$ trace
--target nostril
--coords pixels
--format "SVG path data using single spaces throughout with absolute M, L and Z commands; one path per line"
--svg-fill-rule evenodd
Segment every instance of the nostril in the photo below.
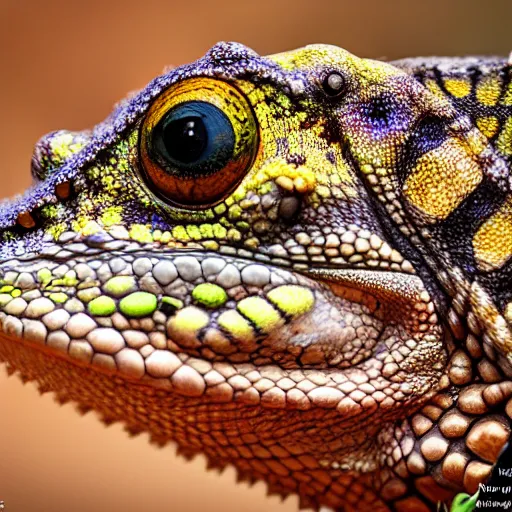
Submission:
M 31 161 L 31 171 L 33 178 L 37 181 L 42 181 L 54 170 L 60 167 L 68 157 L 77 152 L 82 148 L 90 136 L 90 132 L 72 132 L 61 130 L 48 133 L 38 140 L 35 145 Z

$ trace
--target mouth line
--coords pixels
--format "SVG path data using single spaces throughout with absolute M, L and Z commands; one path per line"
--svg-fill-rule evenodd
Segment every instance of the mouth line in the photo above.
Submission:
M 307 278 L 315 283 L 327 286 L 337 295 L 340 286 L 346 287 L 369 293 L 380 292 L 387 290 L 398 297 L 409 298 L 412 290 L 425 291 L 423 283 L 416 274 L 390 269 L 385 270 L 350 266 L 329 265 L 313 266 L 308 269 L 295 269 L 291 260 L 289 265 L 233 254 L 185 248 L 166 250 L 145 250 L 141 248 L 136 248 L 126 251 L 121 248 L 113 250 L 104 250 L 100 247 L 92 245 L 93 253 L 83 254 L 73 254 L 60 257 L 54 254 L 42 254 L 26 259 L 13 259 L 0 261 L 0 277 L 2 277 L 2 267 L 7 267 L 7 271 L 11 270 L 23 272 L 31 268 L 37 268 L 50 262 L 55 265 L 62 265 L 75 259 L 79 262 L 86 264 L 96 260 L 107 262 L 112 259 L 129 256 L 134 259 L 141 258 L 159 258 L 163 260 L 172 260 L 181 256 L 188 256 L 196 258 L 200 261 L 209 258 L 216 258 L 229 262 L 245 263 L 249 265 L 260 265 L 267 268 L 271 271 L 284 272 Z M 33 286 L 21 291 L 31 291 L 37 287 Z M 61 248 L 66 251 L 66 244 Z M 46 285 L 41 287 L 45 290 Z
M 109 253 L 112 257 L 151 251 L 156 256 L 174 256 L 178 253 L 195 255 L 200 254 L 214 254 L 222 258 L 231 258 L 250 261 L 299 273 L 307 274 L 311 268 L 324 270 L 353 269 L 373 271 L 395 272 L 407 274 L 416 274 L 415 268 L 401 254 L 384 243 L 382 255 L 378 255 L 373 245 L 368 254 L 373 255 L 363 259 L 360 254 L 344 255 L 338 252 L 336 257 L 331 255 L 319 262 L 314 259 L 304 259 L 300 254 L 296 257 L 292 255 L 274 255 L 268 247 L 264 246 L 255 250 L 223 243 L 214 251 L 193 242 L 145 243 L 131 239 L 126 233 L 109 230 L 84 236 L 65 232 L 58 240 L 42 239 L 43 245 L 38 252 L 26 253 L 0 261 L 0 268 L 11 260 L 22 264 L 39 260 L 63 262 L 71 258 L 83 258 L 100 257 Z M 356 256 L 360 259 L 352 261 Z
M 87 258 L 81 257 L 51 261 L 42 257 L 25 265 L 14 262 L 9 270 L 15 270 L 33 288 L 24 290 L 4 307 L 1 302 L 5 297 L 4 283 L 0 283 L 0 323 L 4 334 L 80 365 L 110 372 L 121 372 L 123 377 L 188 396 L 202 396 L 209 385 L 212 368 L 223 368 L 230 376 L 246 367 L 248 373 L 260 371 L 289 381 L 288 375 L 313 375 L 323 372 L 326 382 L 344 392 L 347 381 L 365 379 L 368 371 L 379 387 L 395 377 L 396 366 L 379 358 L 386 347 L 386 340 L 405 331 L 414 332 L 416 306 L 422 302 L 426 311 L 428 296 L 418 276 L 395 272 L 355 269 L 313 269 L 303 272 L 261 263 L 251 259 L 229 256 L 211 252 L 169 251 L 165 254 L 139 250 L 134 252 L 113 251 Z M 67 302 L 55 305 L 40 315 L 34 303 L 48 307 L 50 294 L 64 295 L 68 267 L 83 282 L 88 279 L 97 280 L 91 288 L 80 289 L 76 282 L 68 289 L 69 299 L 75 306 L 82 293 L 102 292 L 115 307 L 109 316 L 90 308 L 99 297 L 84 302 L 80 311 L 72 311 Z M 203 283 L 219 283 L 218 278 L 228 266 L 253 284 L 225 288 L 228 300 L 216 309 L 195 303 L 194 290 Z M 154 307 L 144 318 L 127 316 L 120 303 L 132 294 L 152 290 Z M 156 308 L 156 302 L 163 303 L 162 294 L 173 295 L 183 304 L 171 312 Z M 59 282 L 48 280 L 55 289 L 45 291 L 44 284 L 36 280 L 45 264 Z M 132 278 L 132 288 L 119 292 L 107 284 L 117 277 Z M 110 276 L 122 255 L 130 268 L 131 276 Z M 176 274 L 177 283 L 161 284 L 163 273 L 156 267 L 163 263 Z M 293 288 L 292 295 L 272 295 L 274 290 Z M 192 264 L 202 269 L 202 274 L 184 276 L 183 272 L 191 272 Z M 17 313 L 21 299 L 29 304 L 23 312 Z M 34 301 L 25 294 L 44 291 Z M 213 399 L 221 399 L 220 388 L 212 394 Z M 355 323 L 351 319 L 365 316 L 366 320 Z M 421 389 L 430 387 L 427 376 Z M 267 316 L 260 315 L 261 308 L 267 308 Z M 84 269 L 93 273 L 84 279 Z M 404 385 L 404 395 L 408 396 L 409 388 Z M 261 283 L 263 274 L 268 284 Z M 238 307 L 246 300 L 246 308 Z M 303 309 L 297 307 L 302 300 Z
M 36 269 L 49 263 L 59 267 L 75 260 L 86 265 L 92 262 L 103 261 L 106 265 L 109 260 L 125 257 L 133 259 L 150 258 L 172 261 L 181 256 L 196 258 L 199 262 L 209 258 L 222 260 L 228 263 L 236 263 L 250 265 L 260 265 L 268 269 L 271 274 L 283 272 L 289 275 L 302 276 L 312 283 L 329 288 L 334 294 L 362 304 L 364 300 L 369 308 L 375 311 L 379 298 L 384 294 L 387 301 L 391 296 L 400 303 L 409 302 L 414 295 L 425 297 L 426 292 L 423 282 L 416 274 L 390 269 L 357 268 L 348 266 L 344 267 L 331 265 L 313 266 L 308 269 L 293 269 L 293 261 L 288 265 L 262 260 L 256 254 L 254 258 L 232 254 L 187 248 L 154 250 L 145 250 L 140 247 L 133 247 L 128 250 L 121 247 L 111 250 L 103 248 L 101 244 L 91 244 L 92 253 L 75 254 L 65 248 L 71 244 L 63 244 L 62 249 L 67 252 L 65 257 L 57 254 L 40 254 L 32 258 L 4 260 L 0 262 L 0 278 L 9 270 L 24 272 L 31 269 Z M 39 289 L 46 291 L 48 286 L 53 286 L 54 281 L 39 284 Z M 359 296 L 353 294 L 347 298 L 346 289 L 360 291 Z M 34 283 L 20 292 L 36 290 L 38 284 Z M 62 278 L 56 280 L 62 291 L 66 291 Z M 368 296 L 375 300 L 368 302 Z

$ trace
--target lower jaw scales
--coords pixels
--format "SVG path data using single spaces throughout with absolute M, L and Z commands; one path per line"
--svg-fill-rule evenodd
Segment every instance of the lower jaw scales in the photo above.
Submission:
M 47 261 L 28 262 L 15 270 L 5 268 L 0 299 L 2 330 L 9 335 L 10 343 L 19 344 L 20 339 L 77 363 L 177 394 L 220 402 L 231 400 L 277 408 L 307 409 L 312 406 L 337 410 L 345 417 L 371 412 L 378 405 L 391 411 L 405 401 L 418 399 L 434 386 L 444 361 L 440 330 L 431 311 L 430 299 L 416 276 L 388 272 L 339 271 L 335 276 L 318 271 L 307 276 L 247 261 L 200 254 L 153 255 L 149 252 L 120 256 L 62 263 Z M 426 367 L 439 366 L 439 370 L 422 374 L 415 365 Z M 387 396 L 381 390 L 390 388 L 393 394 Z

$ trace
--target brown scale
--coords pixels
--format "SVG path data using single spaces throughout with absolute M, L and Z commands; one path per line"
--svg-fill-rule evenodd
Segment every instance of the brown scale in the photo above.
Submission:
M 284 496 L 299 491 L 301 495 L 301 506 L 319 507 L 316 496 L 323 495 L 323 505 L 339 508 L 343 500 L 343 511 L 358 512 L 362 510 L 385 512 L 390 511 L 376 492 L 380 486 L 373 471 L 361 475 L 353 471 L 326 469 L 319 464 L 318 443 L 290 443 L 290 435 L 306 428 L 308 420 L 288 410 L 276 410 L 275 416 L 262 415 L 260 407 L 241 408 L 234 402 L 219 404 L 205 404 L 196 399 L 175 395 L 117 377 L 107 371 L 96 371 L 78 361 L 73 362 L 63 357 L 47 357 L 45 348 L 36 349 L 25 344 L 14 343 L 0 335 L 0 353 L 11 375 L 14 368 L 23 368 L 22 381 L 38 380 L 40 393 L 55 392 L 57 401 L 63 404 L 69 401 L 76 403 L 79 411 L 84 414 L 91 410 L 97 411 L 104 423 L 109 424 L 122 417 L 129 435 L 135 435 L 150 429 L 152 442 L 164 446 L 172 437 L 179 446 L 179 453 L 190 458 L 203 451 L 209 460 L 209 467 L 222 469 L 229 464 L 236 465 L 241 480 L 255 481 L 264 478 L 269 484 L 269 492 Z M 314 425 L 326 443 L 339 441 L 338 414 L 334 411 L 326 411 L 323 418 L 318 416 L 317 410 L 303 413 L 310 416 L 309 425 Z M 353 422 L 354 436 L 360 435 L 360 417 Z M 378 480 L 392 478 L 392 472 L 388 470 L 379 475 Z M 189 420 L 193 417 L 193 426 L 179 419 L 183 412 Z M 268 436 L 255 435 L 251 429 L 259 427 L 259 433 L 268 431 Z M 327 454 L 331 453 L 329 444 L 323 444 Z M 271 428 L 272 422 L 285 427 Z M 299 418 L 299 423 L 294 422 L 293 417 Z M 171 409 L 177 414 L 168 414 Z M 325 432 L 319 425 L 325 425 Z
M 511 429 L 510 424 L 512 417 L 512 381 L 507 380 L 500 368 L 496 351 L 489 345 L 481 341 L 481 329 L 473 314 L 467 314 L 467 324 L 452 308 L 449 322 L 454 338 L 444 386 L 445 390 L 435 396 L 410 419 L 410 428 L 415 438 L 414 447 L 409 454 L 404 454 L 407 465 L 394 468 L 395 473 L 405 479 L 408 473 L 416 475 L 415 486 L 430 502 L 443 501 L 449 502 L 454 493 L 463 488 L 470 493 L 477 492 L 479 484 L 487 478 L 502 448 L 509 438 Z M 456 308 L 463 311 L 467 309 L 462 302 Z

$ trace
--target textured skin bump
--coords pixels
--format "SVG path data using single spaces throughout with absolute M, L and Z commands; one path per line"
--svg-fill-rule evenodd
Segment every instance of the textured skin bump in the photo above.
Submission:
M 270 493 L 299 494 L 301 506 L 341 511 L 430 511 L 461 502 L 461 492 L 473 494 L 488 477 L 512 427 L 512 245 L 511 241 L 512 71 L 504 58 L 405 59 L 391 64 L 358 58 L 339 48 L 320 44 L 266 58 L 237 43 L 218 43 L 200 60 L 167 72 L 121 103 L 104 122 L 87 132 L 54 131 L 36 143 L 31 168 L 36 184 L 22 196 L 0 204 L 0 360 L 24 380 L 36 380 L 42 392 L 52 391 L 60 403 L 75 401 L 81 413 L 94 408 L 105 422 L 122 421 L 132 436 L 145 431 L 159 446 L 174 441 L 186 457 L 203 452 L 212 467 L 235 466 L 241 480 L 265 480 Z M 155 158 L 155 127 L 172 109 L 191 103 L 211 104 L 204 112 L 219 111 L 223 133 L 208 140 L 219 160 L 198 168 Z M 231 131 L 235 142 L 225 154 Z

